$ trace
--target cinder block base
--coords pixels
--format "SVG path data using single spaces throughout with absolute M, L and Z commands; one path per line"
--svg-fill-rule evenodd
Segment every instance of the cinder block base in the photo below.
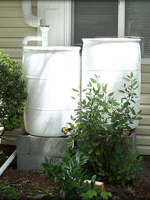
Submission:
M 45 157 L 42 155 L 43 156 L 38 155 L 17 155 L 17 168 L 21 170 L 35 170 L 42 171 L 43 169 L 42 165 L 41 167 L 42 163 L 46 162 L 45 161 Z M 54 158 L 54 162 L 57 163 L 59 158 Z M 50 157 L 46 157 L 49 159 L 50 159 Z
M 58 158 L 62 157 L 63 155 L 66 151 L 67 146 L 66 137 L 58 137 L 54 138 L 43 137 L 39 137 L 28 135 L 21 135 L 17 137 L 17 167 L 18 169 L 29 170 L 42 170 L 42 168 L 41 164 L 45 161 L 45 157 L 49 158 L 52 157 L 54 158 L 54 162 L 57 162 Z

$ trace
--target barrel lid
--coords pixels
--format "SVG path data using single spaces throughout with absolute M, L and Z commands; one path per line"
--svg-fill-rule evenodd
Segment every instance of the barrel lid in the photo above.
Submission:
M 65 46 L 45 46 L 47 47 L 39 46 L 25 46 L 24 45 L 23 50 L 27 50 L 31 51 L 29 50 L 34 51 L 45 51 L 43 52 L 48 51 L 79 51 L 80 49 L 80 47 Z
M 85 38 L 81 39 L 84 41 L 82 42 L 87 42 L 102 43 L 109 43 L 112 42 L 110 43 L 116 42 L 120 43 L 121 42 L 139 42 L 142 40 L 139 38 L 133 38 L 135 37 L 131 38 L 132 37 L 128 38 Z

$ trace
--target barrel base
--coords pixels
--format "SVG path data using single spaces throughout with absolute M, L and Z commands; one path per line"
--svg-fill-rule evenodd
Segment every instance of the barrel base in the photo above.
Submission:
M 57 137 L 53 138 L 43 137 L 39 137 L 28 135 L 21 135 L 17 137 L 17 167 L 18 169 L 29 170 L 43 170 L 43 168 L 41 165 L 44 161 L 45 163 L 45 157 L 49 158 L 52 157 L 54 158 L 54 162 L 55 162 L 65 154 L 67 147 L 67 143 L 66 141 L 67 137 Z

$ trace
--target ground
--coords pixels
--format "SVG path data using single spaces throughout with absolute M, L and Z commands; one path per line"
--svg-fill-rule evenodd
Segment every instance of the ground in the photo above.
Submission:
M 135 182 L 135 185 L 124 186 L 124 187 L 120 185 L 109 184 L 105 184 L 105 187 L 107 190 L 112 192 L 113 198 L 111 199 L 116 200 L 150 200 L 150 156 L 143 156 L 143 161 L 141 166 L 141 170 L 139 171 L 138 176 Z
M 0 187 L 5 186 L 3 185 L 8 186 L 4 193 L 5 193 L 5 197 L 2 193 L 3 188 L 0 188 L 0 200 L 13 199 L 15 199 L 15 195 L 19 195 L 20 196 L 20 200 L 39 199 L 50 199 L 49 195 L 51 194 L 53 183 L 52 181 L 47 181 L 43 175 L 42 172 L 34 171 L 29 171 L 17 170 L 16 167 L 16 161 L 14 161 L 11 165 L 4 173 L 1 177 L 0 180 Z M 142 166 L 142 170 L 139 172 L 137 180 L 135 181 L 135 185 L 124 186 L 124 187 L 120 185 L 107 183 L 104 183 L 105 187 L 106 190 L 111 192 L 112 194 L 112 200 L 150 200 L 150 156 L 144 156 L 143 159 Z M 4 154 L 9 156 L 12 152 L 14 149 L 14 147 L 2 147 L 1 145 L 0 149 L 0 153 L 3 149 Z M 3 160 L 1 153 L 0 155 L 1 160 Z

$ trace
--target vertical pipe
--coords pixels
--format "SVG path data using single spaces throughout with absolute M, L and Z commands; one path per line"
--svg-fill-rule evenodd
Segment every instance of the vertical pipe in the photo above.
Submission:
M 43 26 L 40 26 L 40 28 L 43 40 L 42 42 L 42 46 L 48 46 L 48 38 L 49 26 L 47 25 Z
M 118 37 L 124 37 L 125 35 L 125 0 L 119 0 L 118 3 Z

